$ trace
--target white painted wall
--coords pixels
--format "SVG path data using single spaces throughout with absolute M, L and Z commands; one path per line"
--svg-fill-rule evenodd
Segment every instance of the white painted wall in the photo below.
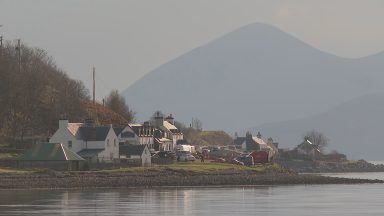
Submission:
M 53 143 L 61 143 L 76 153 L 86 148 L 91 149 L 106 149 L 99 153 L 98 156 L 99 161 L 109 162 L 119 158 L 119 141 L 113 129 L 114 128 L 110 128 L 107 137 L 105 141 L 90 141 L 78 140 L 68 129 L 68 121 L 64 120 L 59 120 L 59 127 L 57 131 L 53 134 L 49 141 Z M 68 141 L 72 141 L 72 146 L 71 149 L 68 145 Z M 109 139 L 109 144 L 108 142 Z
M 110 128 L 106 140 L 102 142 L 93 142 L 90 144 L 96 147 L 96 146 L 99 148 L 105 148 L 105 150 L 101 152 L 100 152 L 98 156 L 100 161 L 104 161 L 109 162 L 119 158 L 119 147 L 118 138 L 112 128 Z M 88 143 L 88 148 L 90 148 L 89 145 Z M 108 142 L 109 140 L 109 144 Z
M 146 146 L 141 156 L 142 162 L 142 166 L 151 166 L 151 155 L 148 147 Z
M 81 140 L 77 140 L 75 136 L 68 130 L 67 126 L 66 126 L 62 124 L 58 124 L 60 125 L 58 130 L 53 134 L 49 141 L 51 143 L 61 143 L 70 149 L 75 152 L 77 152 L 83 149 L 83 141 Z M 71 141 L 72 141 L 72 147 L 69 147 L 68 142 Z
M 140 144 L 140 142 L 139 138 L 132 129 L 128 126 L 126 126 L 119 135 L 118 138 L 120 143 L 121 142 L 126 142 L 126 141 L 130 144 L 138 144 L 136 145 Z M 124 138 L 120 135 L 125 132 L 130 132 L 134 134 L 134 137 L 128 137 L 130 138 L 124 137 Z

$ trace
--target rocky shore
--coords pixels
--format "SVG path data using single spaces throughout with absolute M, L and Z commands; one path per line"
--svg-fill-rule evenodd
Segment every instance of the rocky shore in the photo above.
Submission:
M 353 161 L 337 162 L 313 161 L 307 161 L 281 160 L 276 163 L 286 168 L 294 170 L 301 173 L 332 173 L 355 172 L 384 172 L 384 165 L 382 164 L 375 165 L 364 160 Z
M 329 177 L 307 174 L 298 174 L 293 172 L 275 173 L 269 172 L 261 173 L 250 171 L 229 170 L 213 171 L 204 173 L 179 170 L 157 170 L 156 169 L 139 172 L 54 172 L 27 174 L 0 174 L 0 189 L 21 189 L 44 188 L 54 189 L 57 188 L 72 188 L 123 187 L 148 187 L 171 186 L 214 186 L 237 185 L 279 185 L 302 184 L 348 184 L 371 183 L 384 183 L 384 181 L 378 180 L 353 179 Z

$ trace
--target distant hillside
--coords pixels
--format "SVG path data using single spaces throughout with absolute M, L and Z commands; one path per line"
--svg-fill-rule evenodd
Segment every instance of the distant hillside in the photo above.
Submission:
M 90 100 L 89 93 L 81 81 L 75 80 L 67 76 L 67 74 L 58 67 L 50 56 L 43 50 L 37 48 L 33 48 L 23 44 L 21 47 L 17 47 L 10 42 L 6 42 L 2 50 L 2 54 L 0 58 L 0 144 L 8 144 L 12 147 L 21 148 L 27 144 L 36 141 L 44 141 L 57 130 L 59 119 L 67 119 L 72 122 L 82 122 L 88 118 L 93 118 L 97 119 L 99 124 L 112 124 L 117 125 L 126 124 L 127 120 L 123 117 L 115 112 L 99 104 L 93 104 Z M 19 66 L 19 56 L 20 54 L 21 60 Z
M 2 49 L 2 54 L 0 60 L 0 143 L 8 143 L 13 144 L 13 147 L 18 147 L 17 143 L 24 144 L 24 138 L 26 137 L 44 140 L 57 129 L 58 120 L 62 118 L 77 119 L 84 119 L 86 116 L 86 111 L 84 106 L 84 102 L 89 100 L 89 93 L 81 81 L 71 79 L 57 66 L 49 55 L 43 50 L 27 46 L 23 44 L 20 48 L 7 41 Z
M 128 123 L 128 122 L 124 117 L 102 105 L 97 103 L 95 105 L 91 102 L 87 102 L 85 103 L 86 105 L 87 115 L 96 119 L 97 119 L 98 123 L 102 125 L 111 124 L 115 125 L 113 126 L 124 125 Z
M 298 144 L 302 141 L 302 135 L 307 131 L 314 129 L 321 131 L 330 138 L 329 150 L 337 150 L 348 155 L 348 156 L 357 160 L 361 158 L 375 160 L 384 160 L 384 141 L 382 136 L 384 129 L 384 93 L 377 93 L 356 98 L 326 112 L 301 119 L 260 125 L 252 129 L 253 132 L 260 131 L 265 135 L 274 137 L 276 141 L 280 142 L 280 147 L 292 147 Z
M 183 122 L 189 122 L 192 117 L 197 117 L 202 120 L 204 128 L 210 130 L 223 130 L 232 132 L 263 123 L 301 118 L 321 112 L 356 97 L 384 90 L 384 53 L 360 59 L 346 59 L 322 52 L 271 26 L 262 24 L 252 24 L 241 28 L 207 44 L 197 48 L 153 70 L 124 91 L 123 95 L 138 113 L 138 119 L 147 119 L 155 109 L 176 115 Z
M 202 132 L 198 132 L 189 134 L 190 135 L 189 137 L 187 133 L 185 137 L 189 140 L 192 145 L 203 146 L 208 146 L 215 145 L 213 146 L 229 145 L 233 144 L 233 138 L 229 135 L 223 131 L 200 131 Z

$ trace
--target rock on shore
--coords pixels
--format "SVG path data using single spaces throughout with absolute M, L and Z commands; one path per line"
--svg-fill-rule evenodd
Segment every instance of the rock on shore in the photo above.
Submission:
M 0 189 L 11 189 L 22 188 L 26 189 L 35 188 L 82 188 L 105 187 L 147 187 L 170 186 L 213 186 L 236 185 L 276 185 L 299 184 L 346 184 L 369 183 L 384 183 L 384 181 L 377 180 L 352 179 L 329 177 L 308 174 L 304 175 L 293 173 L 259 173 L 247 171 L 240 171 L 236 170 L 230 171 L 215 171 L 204 173 L 200 173 L 170 170 L 148 170 L 141 172 L 56 172 L 24 175 L 16 174 L 4 174 L 0 175 Z
M 294 170 L 298 172 L 309 173 L 319 173 L 342 172 L 384 172 L 384 165 L 382 164 L 375 165 L 364 160 L 354 161 L 336 162 L 314 161 L 301 161 L 285 160 L 281 160 L 277 162 L 277 163 L 286 168 Z

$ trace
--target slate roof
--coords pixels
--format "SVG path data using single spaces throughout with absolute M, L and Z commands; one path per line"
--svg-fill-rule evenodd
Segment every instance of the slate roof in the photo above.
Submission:
M 35 146 L 28 150 L 22 155 L 18 158 L 19 160 L 28 161 L 80 161 L 84 160 L 82 157 L 72 151 L 64 145 L 59 143 L 40 143 L 35 145 Z
M 252 138 L 257 144 L 262 145 L 267 145 L 267 143 L 264 143 L 266 142 L 262 139 L 255 136 L 252 137 Z
M 105 141 L 109 132 L 110 128 L 110 126 L 100 126 L 98 127 L 80 127 L 79 130 L 79 138 L 85 141 Z
M 178 130 L 178 128 L 172 124 L 167 121 L 164 121 L 163 124 L 166 129 L 171 130 Z
M 234 141 L 234 145 L 241 145 L 246 141 L 246 137 L 237 137 Z
M 146 146 L 147 145 L 136 145 L 131 144 L 127 145 L 124 145 L 119 147 L 119 149 L 120 155 L 142 155 L 143 152 Z
M 118 136 L 125 128 L 126 127 L 113 127 L 113 129 L 116 135 Z
M 105 150 L 103 149 L 84 149 L 80 151 L 77 154 L 81 156 L 82 157 L 87 158 L 97 156 L 98 154 L 99 153 Z

